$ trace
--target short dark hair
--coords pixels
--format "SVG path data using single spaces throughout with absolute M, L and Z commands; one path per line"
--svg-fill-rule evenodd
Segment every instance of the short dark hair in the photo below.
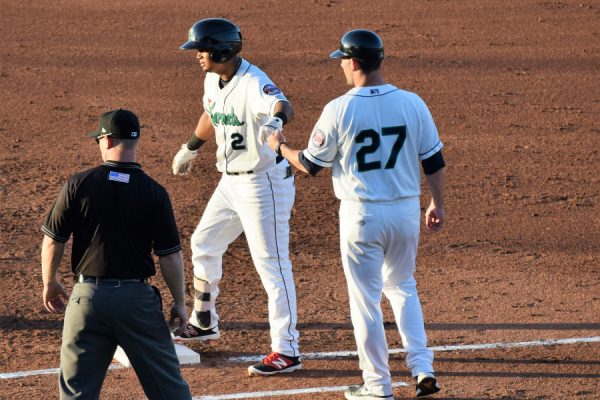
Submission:
M 361 70 L 366 74 L 367 74 L 374 71 L 379 69 L 381 65 L 382 60 L 362 60 L 356 59 Z

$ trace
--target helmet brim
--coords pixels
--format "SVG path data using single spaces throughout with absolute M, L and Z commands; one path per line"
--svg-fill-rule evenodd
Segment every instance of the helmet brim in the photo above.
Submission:
M 187 41 L 178 48 L 182 50 L 187 50 L 198 49 L 199 47 L 199 43 L 194 41 Z
M 330 53 L 329 57 L 335 59 L 340 58 L 344 58 L 349 56 L 343 52 L 339 50 L 333 51 L 335 52 Z

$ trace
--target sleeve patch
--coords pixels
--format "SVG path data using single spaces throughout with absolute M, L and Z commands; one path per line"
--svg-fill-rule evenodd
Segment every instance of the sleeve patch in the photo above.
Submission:
M 280 89 L 276 86 L 274 84 L 268 83 L 269 84 L 265 84 L 262 88 L 263 93 L 264 93 L 267 95 L 277 95 L 282 93 Z
M 324 133 L 321 129 L 316 129 L 318 130 L 314 131 L 311 137 L 311 147 L 316 148 L 314 149 L 319 149 L 323 148 L 326 142 L 326 137 Z

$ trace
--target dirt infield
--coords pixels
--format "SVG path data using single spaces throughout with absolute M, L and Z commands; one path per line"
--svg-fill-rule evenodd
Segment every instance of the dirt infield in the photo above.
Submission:
M 194 129 L 201 107 L 201 72 L 191 53 L 177 50 L 193 21 L 208 17 L 227 17 L 240 24 L 245 40 L 242 55 L 268 72 L 291 100 L 297 116 L 285 131 L 293 147 L 303 147 L 324 104 L 347 90 L 338 62 L 326 59 L 346 30 L 360 27 L 375 30 L 383 37 L 386 48 L 384 75 L 389 82 L 419 94 L 429 106 L 446 147 L 448 223 L 444 232 L 436 235 L 423 234 L 418 258 L 417 277 L 431 346 L 440 346 L 435 363 L 443 390 L 436 398 L 468 399 L 600 399 L 600 342 L 502 348 L 446 349 L 454 345 L 530 342 L 537 340 L 598 337 L 600 329 L 600 93 L 600 1 L 569 1 L 439 0 L 412 2 L 394 0 L 365 2 L 334 0 L 248 2 L 220 1 L 136 1 L 41 0 L 36 2 L 0 0 L 0 104 L 0 348 L 0 373 L 58 368 L 62 317 L 46 313 L 41 300 L 40 252 L 41 224 L 67 176 L 101 162 L 97 146 L 84 135 L 96 127 L 99 114 L 121 106 L 137 112 L 143 125 L 140 161 L 145 170 L 166 187 L 171 196 L 184 245 L 189 288 L 193 279 L 188 240 L 218 180 L 213 142 L 203 147 L 190 177 L 174 177 L 170 170 L 171 158 Z M 231 361 L 233 357 L 257 357 L 270 351 L 266 301 L 243 236 L 226 253 L 220 300 L 222 339 L 213 346 L 191 346 L 202 354 L 201 365 L 183 370 L 195 396 L 328 387 L 359 383 L 361 379 L 356 357 L 327 358 L 316 355 L 305 360 L 304 369 L 289 376 L 263 379 L 244 376 L 248 363 Z M 353 351 L 354 345 L 344 280 L 339 258 L 337 207 L 328 170 L 314 178 L 296 174 L 297 197 L 291 225 L 291 248 L 298 293 L 300 344 L 304 353 Z M 0 379 L 0 398 L 56 398 L 57 374 Z M 132 370 L 110 370 L 101 395 L 106 399 L 140 398 L 144 395 Z M 392 355 L 390 363 L 394 381 L 411 382 L 401 353 Z M 310 399 L 343 398 L 342 392 L 279 395 L 270 398 Z M 401 348 L 389 306 L 385 305 L 389 347 Z M 397 387 L 396 399 L 412 397 L 414 388 Z M 65 262 L 61 268 L 62 281 L 71 287 L 70 267 Z M 153 281 L 164 290 L 161 278 Z

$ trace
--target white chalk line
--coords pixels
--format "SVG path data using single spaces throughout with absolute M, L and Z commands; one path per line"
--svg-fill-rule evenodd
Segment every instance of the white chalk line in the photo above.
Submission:
M 463 345 L 437 346 L 430 347 L 430 349 L 436 352 L 445 351 L 468 350 L 493 349 L 502 349 L 523 347 L 546 346 L 551 346 L 565 344 L 587 343 L 600 342 L 600 336 L 595 337 L 539 340 L 522 342 Z M 347 389 L 347 386 L 338 386 L 336 387 L 325 387 L 283 390 L 263 392 L 253 392 L 206 396 L 193 397 L 193 400 L 229 400 L 253 398 L 296 395 L 318 393 L 341 392 Z M 357 356 L 357 351 L 346 351 L 342 352 L 332 352 L 306 353 L 302 355 L 303 359 L 343 358 Z M 226 361 L 235 362 L 253 362 L 262 359 L 259 357 L 231 357 Z M 393 382 L 392 387 L 406 387 L 410 386 L 407 382 Z M 388 353 L 393 354 L 405 352 L 405 349 L 390 349 Z
M 265 397 L 284 396 L 306 394 L 319 393 L 340 392 L 348 389 L 348 386 L 336 386 L 334 387 L 321 387 L 297 389 L 272 391 L 239 393 L 222 395 L 214 395 L 193 397 L 192 400 L 226 400 L 237 399 L 256 398 Z M 393 382 L 391 387 L 408 387 L 410 384 L 403 382 Z
M 591 337 L 558 339 L 545 339 L 532 341 L 516 342 L 504 342 L 483 344 L 461 345 L 435 346 L 429 347 L 432 351 L 437 352 L 465 350 L 507 349 L 508 348 L 561 345 L 568 344 L 600 342 L 600 336 Z M 358 357 L 357 351 L 342 351 L 340 352 L 329 352 L 307 353 L 302 353 L 302 359 L 328 359 L 339 358 Z M 244 363 L 257 362 L 261 361 L 263 356 L 241 356 L 228 358 L 225 360 L 229 362 Z M 407 352 L 402 348 L 398 349 L 390 349 L 388 354 L 397 354 Z
M 61 370 L 58 368 L 50 368 L 52 369 L 35 370 L 14 372 L 12 373 L 0 373 L 0 379 L 10 379 L 27 377 L 32 376 L 54 374 L 58 374 Z M 118 364 L 112 364 L 109 366 L 109 370 L 125 368 L 125 367 Z
M 429 348 L 435 352 L 449 351 L 470 350 L 503 349 L 522 347 L 549 346 L 568 344 L 589 343 L 600 342 L 600 335 L 593 337 L 572 338 L 560 339 L 549 339 L 519 342 L 506 342 L 482 344 L 462 345 L 435 346 Z M 11 379 L 42 375 L 55 374 L 59 373 L 59 368 L 53 368 L 49 369 L 13 372 L 5 373 L 0 373 L 0 379 Z M 350 357 L 357 357 L 357 351 L 343 351 L 341 352 L 330 352 L 306 353 L 302 355 L 303 359 L 326 359 Z M 261 360 L 263 356 L 248 356 L 244 357 L 229 357 L 225 361 L 238 363 L 257 362 Z M 404 353 L 405 349 L 390 349 L 390 354 Z M 115 364 L 111 364 L 109 369 L 119 369 L 125 367 Z M 219 399 L 225 399 L 220 396 Z

